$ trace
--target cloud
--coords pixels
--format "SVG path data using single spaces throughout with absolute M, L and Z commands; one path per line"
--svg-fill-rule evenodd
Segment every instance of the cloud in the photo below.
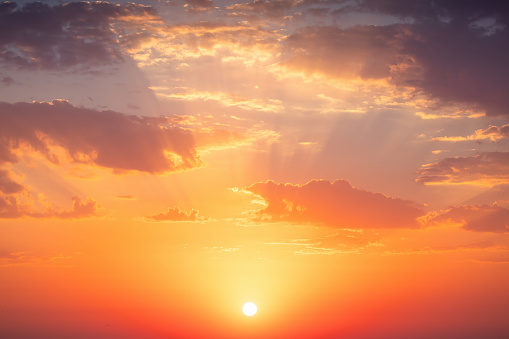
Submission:
M 0 82 L 5 86 L 9 86 L 15 84 L 15 82 L 13 78 L 8 76 L 4 77 L 0 80 Z
M 70 211 L 65 210 L 59 211 L 50 206 L 43 212 L 33 210 L 31 205 L 22 201 L 18 196 L 0 196 L 0 218 L 11 219 L 26 217 L 38 218 L 43 219 L 49 218 L 66 219 L 75 219 L 86 218 L 96 216 L 99 208 L 99 206 L 95 200 L 91 198 L 89 198 L 85 201 L 76 196 L 72 197 L 73 205 Z
M 445 158 L 433 163 L 423 165 L 418 173 L 418 177 L 415 181 L 425 184 L 467 184 L 485 186 L 491 186 L 509 183 L 509 152 L 483 152 L 473 156 Z
M 203 217 L 198 217 L 199 210 L 192 209 L 188 212 L 181 211 L 179 207 L 174 207 L 172 208 L 168 208 L 167 212 L 162 212 L 158 214 L 151 216 L 146 216 L 147 219 L 153 221 L 202 221 L 207 219 Z
M 154 173 L 158 173 L 193 168 L 202 165 L 195 148 L 197 137 L 200 147 L 205 147 L 209 144 L 214 146 L 240 138 L 238 134 L 231 135 L 227 132 L 212 130 L 205 132 L 195 132 L 172 125 L 167 118 L 155 118 L 134 116 L 111 111 L 99 111 L 73 106 L 66 101 L 56 100 L 50 103 L 0 103 L 0 163 L 16 162 L 18 158 L 16 152 L 22 145 L 27 145 L 36 151 L 44 154 L 49 161 L 58 163 L 59 159 L 50 149 L 56 145 L 64 149 L 72 162 L 89 163 L 116 170 L 131 170 Z
M 0 266 L 28 265 L 42 265 L 44 266 L 49 265 L 53 267 L 58 266 L 67 266 L 69 260 L 73 257 L 69 255 L 58 254 L 48 255 L 36 255 L 25 252 L 8 252 L 0 250 Z
M 491 126 L 486 129 L 482 129 L 476 130 L 473 134 L 466 137 L 459 136 L 447 137 L 449 136 L 441 137 L 436 137 L 431 140 L 444 141 L 448 141 L 455 142 L 460 141 L 477 140 L 475 141 L 484 140 L 497 141 L 509 137 L 509 125 L 504 125 L 502 126 Z
M 509 114 L 509 98 L 504 94 L 509 90 L 506 80 L 509 75 L 509 70 L 505 65 L 509 55 L 509 47 L 506 42 L 509 38 L 509 9 L 506 2 L 495 0 L 491 1 L 460 3 L 448 0 L 430 2 L 412 1 L 403 3 L 394 0 L 378 1 L 369 0 L 361 2 L 361 10 L 380 12 L 416 21 L 411 25 L 411 34 L 405 37 L 403 52 L 413 57 L 416 63 L 421 69 L 422 77 L 414 82 L 414 86 L 427 94 L 444 102 L 457 102 L 468 103 L 483 109 L 489 115 Z
M 155 19 L 155 12 L 151 7 L 133 4 L 120 5 L 106 2 L 89 2 L 81 1 L 50 6 L 41 2 L 28 3 L 19 9 L 16 3 L 6 2 L 0 4 L 0 60 L 25 68 L 50 69 L 73 66 L 83 64 L 89 65 L 106 64 L 123 61 L 126 56 L 123 51 L 123 43 L 131 37 L 130 31 L 134 26 L 143 27 L 146 23 Z
M 199 11 L 209 9 L 213 7 L 213 0 L 186 0 L 186 3 L 191 6 L 191 9 L 195 11 Z
M 263 183 L 257 183 L 245 189 L 262 197 L 268 205 L 257 213 L 257 219 L 271 221 L 286 221 L 294 223 L 315 223 L 331 227 L 357 229 L 366 228 L 419 228 L 417 218 L 424 214 L 419 205 L 413 202 L 395 198 L 391 198 L 379 193 L 374 193 L 354 188 L 346 181 L 338 180 L 333 183 L 323 180 L 313 180 L 304 185 L 280 184 L 270 181 Z
M 237 16 L 239 15 L 243 15 L 252 17 L 256 17 L 260 19 L 265 18 L 271 18 L 280 19 L 292 14 L 290 11 L 295 8 L 302 4 L 302 1 L 294 0 L 274 0 L 270 1 L 262 0 L 254 0 L 256 1 L 245 3 L 236 4 L 226 7 L 229 11 Z
M 481 232 L 506 233 L 509 232 L 509 209 L 501 207 L 495 204 L 496 205 L 469 205 L 454 207 L 428 220 L 430 225 L 442 223 L 451 223 L 460 224 L 463 229 L 472 231 Z
M 341 1 L 332 3 L 322 2 L 321 7 L 330 9 L 329 15 L 337 19 L 329 24 L 305 27 L 292 32 L 284 42 L 281 64 L 292 70 L 313 73 L 317 72 L 330 77 L 343 78 L 386 79 L 390 84 L 412 88 L 418 93 L 438 101 L 438 106 L 462 104 L 474 109 L 483 111 L 488 115 L 502 115 L 509 114 L 508 84 L 509 70 L 506 66 L 506 61 L 509 57 L 509 9 L 503 1 L 471 2 L 462 5 L 454 1 L 399 1 L 395 0 L 375 1 L 369 0 L 354 2 Z M 383 25 L 358 24 L 354 26 L 341 26 L 341 22 L 357 15 L 362 23 L 364 13 L 380 18 L 383 14 L 391 18 Z M 268 5 L 263 1 L 255 1 L 242 7 L 262 6 L 265 10 Z M 305 1 L 302 6 L 318 5 L 319 1 Z M 291 7 L 288 1 L 276 2 L 286 9 Z M 343 8 L 333 9 L 339 5 Z
M 12 179 L 8 171 L 0 169 L 0 193 L 8 194 L 12 194 L 19 193 L 25 190 L 25 187 Z
M 130 195 L 117 195 L 119 196 L 115 196 L 115 198 L 120 199 L 132 200 L 137 199 L 134 196 Z
M 323 27 L 307 27 L 299 29 L 296 33 L 290 35 L 285 42 L 284 47 L 285 53 L 290 56 L 282 61 L 282 65 L 294 70 L 301 70 L 308 73 L 313 73 L 317 72 L 329 76 L 343 78 L 354 78 L 375 79 L 386 78 L 390 76 L 391 66 L 396 64 L 398 60 L 397 52 L 400 48 L 397 36 L 403 33 L 401 28 L 397 26 L 358 26 L 347 29 L 331 26 Z

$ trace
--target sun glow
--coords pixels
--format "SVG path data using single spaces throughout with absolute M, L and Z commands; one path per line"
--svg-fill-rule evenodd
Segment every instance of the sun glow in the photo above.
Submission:
M 249 302 L 245 304 L 244 303 L 243 309 L 243 313 L 247 316 L 251 316 L 255 315 L 257 311 L 257 306 L 253 303 Z

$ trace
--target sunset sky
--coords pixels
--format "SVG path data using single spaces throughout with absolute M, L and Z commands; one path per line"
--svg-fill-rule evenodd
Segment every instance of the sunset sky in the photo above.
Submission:
M 108 2 L 22 1 L 0 3 L 0 337 L 12 339 L 120 338 L 417 339 L 507 339 L 509 334 L 509 4 L 506 0 L 253 0 L 148 0 Z M 252 318 L 242 314 L 242 305 L 254 302 L 259 310 Z

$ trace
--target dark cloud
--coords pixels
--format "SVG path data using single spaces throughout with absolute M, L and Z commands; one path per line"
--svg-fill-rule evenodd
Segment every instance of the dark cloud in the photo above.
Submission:
M 304 185 L 279 184 L 269 181 L 262 183 L 257 183 L 245 189 L 261 197 L 267 202 L 267 207 L 258 212 L 258 219 L 270 221 L 287 221 L 295 223 L 316 223 L 331 227 L 348 228 L 418 228 L 419 224 L 416 219 L 424 214 L 419 205 L 413 202 L 389 197 L 379 193 L 373 193 L 354 188 L 346 181 L 338 180 L 333 183 L 323 180 L 313 180 Z
M 61 161 L 51 150 L 52 146 L 59 146 L 66 150 L 69 159 L 74 162 L 94 164 L 120 171 L 131 170 L 154 173 L 159 173 L 194 168 L 202 165 L 196 149 L 226 145 L 230 146 L 246 138 L 241 133 L 211 128 L 199 130 L 190 127 L 184 128 L 171 118 L 163 117 L 148 117 L 124 114 L 112 111 L 98 111 L 74 106 L 63 100 L 55 100 L 50 103 L 45 102 L 21 103 L 0 103 L 0 164 L 18 162 L 17 151 L 22 145 L 26 145 L 35 151 L 42 153 L 50 161 L 54 163 Z
M 56 100 L 51 103 L 0 103 L 0 162 L 17 162 L 17 157 L 13 150 L 24 144 L 43 154 L 52 162 L 58 163 L 59 159 L 50 150 L 52 144 L 64 147 L 72 161 L 90 163 L 118 170 L 134 170 L 155 173 L 195 167 L 201 164 L 196 152 L 194 138 L 191 132 L 175 127 L 164 128 L 141 117 L 123 114 L 111 111 L 98 111 L 75 107 L 65 101 Z
M 199 210 L 192 209 L 188 212 L 181 211 L 177 206 L 172 208 L 168 208 L 167 212 L 163 212 L 152 216 L 146 216 L 146 218 L 152 221 L 201 221 L 206 220 L 206 218 L 198 217 Z
M 24 67 L 49 69 L 72 66 L 81 64 L 94 65 L 122 61 L 125 56 L 122 49 L 122 39 L 127 33 L 122 26 L 131 18 L 136 17 L 149 19 L 155 14 L 153 9 L 146 6 L 133 4 L 121 5 L 105 2 L 73 2 L 52 6 L 40 2 L 28 3 L 19 9 L 15 3 L 9 2 L 0 5 L 0 60 Z
M 386 78 L 394 84 L 413 88 L 444 105 L 464 104 L 492 115 L 509 114 L 509 96 L 505 95 L 509 90 L 509 69 L 506 64 L 509 57 L 509 3 L 505 1 L 405 1 L 393 0 L 379 1 L 370 0 L 354 2 L 339 1 L 344 7 L 333 12 L 340 17 L 357 12 L 392 15 L 394 24 L 384 26 L 376 25 L 358 25 L 347 28 L 331 26 L 305 27 L 289 35 L 284 48 L 283 65 L 309 72 L 318 72 L 335 77 Z M 309 6 L 319 1 L 303 2 Z
M 285 43 L 285 47 L 288 57 L 281 63 L 287 67 L 312 73 L 316 72 L 336 77 L 347 78 L 361 77 L 366 79 L 373 78 L 386 78 L 390 76 L 390 66 L 397 64 L 398 58 L 399 42 L 395 36 L 402 33 L 401 28 L 397 26 L 358 26 L 348 29 L 343 29 L 331 26 L 324 27 L 304 27 L 288 37 Z
M 506 94 L 509 88 L 506 80 L 509 76 L 509 69 L 506 65 L 509 55 L 509 2 L 501 0 L 475 1 L 471 0 L 458 2 L 453 0 L 423 1 L 413 0 L 409 1 L 393 0 L 378 1 L 368 0 L 361 2 L 357 8 L 366 11 L 388 14 L 414 20 L 414 24 L 409 25 L 411 34 L 405 37 L 403 52 L 413 57 L 422 72 L 422 77 L 411 84 L 425 93 L 446 103 L 453 102 L 467 103 L 486 111 L 487 115 L 509 114 L 509 98 Z
M 248 3 L 235 4 L 228 7 L 228 11 L 229 10 L 237 15 L 255 16 L 261 18 L 282 18 L 291 13 L 290 11 L 296 7 L 302 4 L 299 0 L 274 0 L 270 1 L 266 0 L 256 0 Z
M 439 183 L 446 184 L 466 183 L 491 186 L 497 184 L 504 184 L 509 183 L 509 152 L 484 152 L 473 156 L 445 158 L 437 162 L 424 165 L 419 172 L 419 176 L 415 181 L 426 184 L 435 184 Z
M 463 229 L 479 232 L 505 233 L 509 232 L 509 210 L 497 205 L 468 205 L 455 207 L 429 220 L 430 224 L 445 223 L 459 223 Z
M 7 76 L 5 77 L 4 77 L 0 80 L 2 84 L 6 86 L 13 85 L 15 83 L 14 79 L 8 76 Z
M 465 0 L 460 2 L 453 0 L 436 0 L 432 1 L 410 0 L 362 0 L 353 2 L 341 0 L 337 2 L 352 3 L 345 9 L 386 14 L 406 19 L 410 18 L 419 22 L 440 22 L 452 20 L 463 21 L 469 22 L 470 21 L 487 17 L 493 17 L 504 23 L 509 23 L 509 4 L 503 0 L 487 0 L 482 2 L 474 0 Z

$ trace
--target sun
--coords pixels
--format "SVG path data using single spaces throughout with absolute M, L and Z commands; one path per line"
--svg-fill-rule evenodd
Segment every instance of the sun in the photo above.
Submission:
M 254 303 L 250 302 L 244 304 L 243 309 L 242 308 L 244 314 L 247 316 L 251 316 L 255 315 L 257 311 L 257 307 Z

